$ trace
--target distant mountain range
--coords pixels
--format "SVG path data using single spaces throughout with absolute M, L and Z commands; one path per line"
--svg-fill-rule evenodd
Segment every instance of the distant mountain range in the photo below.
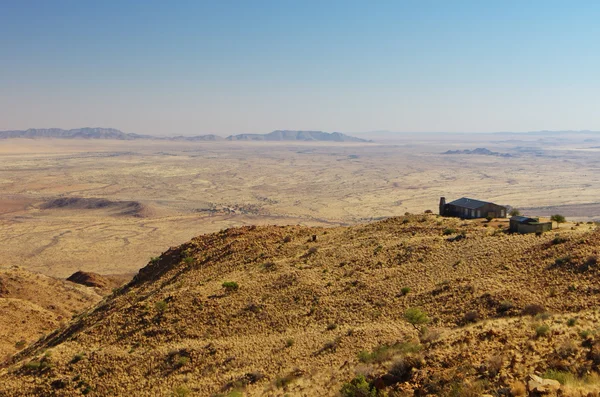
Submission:
M 350 136 L 337 132 L 330 133 L 319 131 L 304 131 L 282 130 L 277 130 L 267 134 L 242 134 L 229 136 L 225 139 L 232 141 L 251 141 L 323 141 L 346 142 L 370 142 L 367 140 Z
M 226 138 L 211 134 L 194 136 L 160 137 L 130 133 L 125 133 L 119 130 L 110 128 L 85 128 L 66 130 L 55 128 L 49 129 L 35 129 L 4 131 L 0 131 L 0 139 L 19 138 L 40 139 L 44 138 L 67 139 L 104 139 L 127 140 L 145 139 L 156 140 L 183 141 L 217 141 L 225 139 L 229 141 L 317 141 L 340 142 L 372 142 L 367 140 L 350 136 L 337 132 L 330 133 L 319 131 L 302 131 L 278 130 L 265 134 L 246 134 L 232 135 Z
M 33 139 L 38 138 L 83 139 L 113 139 L 122 140 L 145 139 L 151 139 L 154 137 L 130 133 L 125 133 L 119 130 L 110 128 L 83 128 L 66 130 L 55 128 L 51 128 L 49 129 L 32 129 L 24 130 L 0 131 L 0 139 L 15 138 L 29 138 Z

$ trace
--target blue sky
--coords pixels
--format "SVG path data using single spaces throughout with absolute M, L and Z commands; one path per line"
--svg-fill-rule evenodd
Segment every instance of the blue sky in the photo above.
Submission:
M 310 129 L 351 132 L 380 130 L 403 131 L 522 131 L 548 129 L 600 129 L 600 2 L 592 1 L 285 1 L 56 1 L 0 0 L 0 130 L 52 127 L 106 126 L 133 132 L 165 135 L 180 134 L 267 132 L 276 129 Z

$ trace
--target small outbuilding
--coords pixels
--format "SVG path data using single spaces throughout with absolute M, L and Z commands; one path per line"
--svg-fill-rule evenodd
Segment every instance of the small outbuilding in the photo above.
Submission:
M 530 233 L 541 233 L 552 230 L 552 222 L 540 222 L 540 218 L 533 218 L 522 216 L 514 216 L 510 218 L 510 232 L 523 234 Z
M 481 218 L 485 218 L 489 217 L 494 218 L 506 218 L 507 208 L 493 203 L 464 197 L 447 203 L 445 197 L 441 197 L 440 200 L 439 209 L 440 215 L 458 217 L 466 219 Z

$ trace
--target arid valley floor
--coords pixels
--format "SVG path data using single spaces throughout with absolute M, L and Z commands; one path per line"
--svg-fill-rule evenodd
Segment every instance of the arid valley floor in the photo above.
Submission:
M 0 258 L 3 265 L 17 265 L 52 276 L 67 277 L 78 269 L 106 274 L 134 273 L 152 257 L 197 235 L 240 225 L 263 224 L 347 225 L 427 210 L 436 212 L 440 195 L 452 199 L 464 196 L 479 198 L 522 209 L 530 215 L 561 213 L 571 219 L 587 221 L 600 218 L 600 148 L 585 135 L 565 141 L 555 137 L 526 136 L 517 138 L 482 134 L 484 136 L 409 136 L 385 144 L 216 142 L 192 143 L 133 141 L 0 139 Z M 496 152 L 509 153 L 514 157 L 482 155 L 440 155 L 444 151 L 470 149 L 483 146 Z
M 594 222 L 600 219 L 600 138 L 598 134 L 525 134 L 403 135 L 368 143 L 282 142 L 199 142 L 30 139 L 0 139 L 0 363 L 0 396 L 51 395 L 237 396 L 244 395 L 337 396 L 345 382 L 365 378 L 374 396 L 435 395 L 537 395 L 531 375 L 560 380 L 560 390 L 549 388 L 548 395 L 597 396 L 600 391 L 599 263 L 600 235 Z M 436 216 L 440 196 L 451 200 L 465 196 L 507 205 L 531 216 L 565 215 L 569 222 L 542 236 L 507 234 L 507 220 L 464 220 Z M 411 327 L 404 314 L 413 307 L 428 313 L 428 326 Z M 94 288 L 64 280 L 80 269 L 98 282 Z M 489 152 L 461 152 L 485 147 Z

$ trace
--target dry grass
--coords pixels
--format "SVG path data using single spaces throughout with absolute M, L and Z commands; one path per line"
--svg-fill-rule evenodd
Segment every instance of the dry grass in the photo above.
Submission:
M 485 156 L 445 156 L 438 154 L 458 144 L 441 137 L 402 142 L 400 146 L 349 144 L 289 143 L 207 143 L 26 140 L 5 140 L 0 142 L 0 242 L 0 255 L 6 265 L 18 265 L 53 276 L 66 277 L 78 269 L 102 274 L 134 272 L 167 247 L 180 244 L 199 234 L 213 232 L 229 227 L 256 224 L 340 225 L 428 210 L 436 212 L 440 194 L 453 198 L 467 195 L 513 205 L 520 208 L 563 205 L 567 197 L 570 210 L 584 203 L 595 203 L 600 192 L 593 181 L 598 160 L 594 153 L 581 151 L 559 152 L 553 144 L 552 156 L 532 158 L 528 155 L 508 159 Z M 67 197 L 100 198 L 118 202 L 134 201 L 143 204 L 143 217 L 125 216 L 112 209 L 43 209 L 44 202 Z M 600 206 L 580 209 L 580 217 L 600 217 Z M 561 225 L 561 230 L 569 231 L 572 225 Z M 554 156 L 563 156 L 568 162 L 559 161 Z M 590 225 L 582 224 L 578 227 L 585 230 Z M 487 226 L 496 229 L 496 221 Z M 500 144 L 477 142 L 481 145 Z M 555 181 L 570 181 L 566 185 Z
M 573 269 L 548 267 L 555 257 L 570 252 L 575 265 L 600 247 L 600 232 L 569 231 L 569 241 L 558 245 L 548 245 L 553 236 L 496 235 L 478 223 L 429 216 L 423 223 L 420 216 L 407 216 L 359 226 L 334 228 L 277 227 L 247 227 L 201 236 L 160 256 L 141 271 L 133 282 L 63 329 L 23 352 L 0 377 L 0 394 L 34 389 L 50 393 L 52 381 L 80 376 L 98 395 L 139 393 L 141 382 L 147 395 L 168 393 L 181 384 L 200 396 L 217 392 L 249 373 L 261 372 L 265 377 L 243 386 L 248 395 L 280 395 L 282 390 L 291 394 L 333 395 L 359 371 L 367 372 L 370 381 L 386 374 L 398 359 L 418 354 L 420 370 L 428 376 L 417 378 L 405 370 L 409 388 L 445 392 L 478 393 L 508 386 L 506 374 L 521 381 L 536 371 L 560 367 L 564 356 L 574 368 L 595 370 L 582 344 L 581 331 L 597 329 L 599 296 L 588 292 L 600 288 L 597 268 L 582 272 Z M 410 307 L 420 307 L 431 320 L 427 326 L 436 333 L 436 338 L 424 338 L 403 317 Z M 50 375 L 28 375 L 18 371 L 26 362 L 37 361 L 48 348 L 52 353 Z M 464 229 L 468 237 L 456 243 L 444 240 L 442 231 L 449 226 Z M 523 308 L 541 302 L 552 315 L 523 316 Z M 465 312 L 478 311 L 480 318 L 475 324 L 462 325 Z M 67 382 L 63 393 L 79 393 L 78 382 Z M 535 327 L 546 323 L 550 330 L 542 337 L 536 337 Z M 227 292 L 222 284 L 235 280 L 239 289 Z M 186 359 L 185 365 L 177 365 L 172 352 Z M 409 295 L 397 293 L 405 285 L 412 286 Z M 74 356 L 84 352 L 85 358 L 71 365 Z M 554 297 L 548 295 L 549 285 L 558 291 Z M 510 308 L 500 310 L 505 301 L 511 301 Z M 319 247 L 312 255 L 306 255 L 310 247 Z M 574 325 L 567 322 L 576 315 L 578 319 Z M 264 263 L 276 263 L 267 271 Z M 474 382 L 483 375 L 487 382 Z

